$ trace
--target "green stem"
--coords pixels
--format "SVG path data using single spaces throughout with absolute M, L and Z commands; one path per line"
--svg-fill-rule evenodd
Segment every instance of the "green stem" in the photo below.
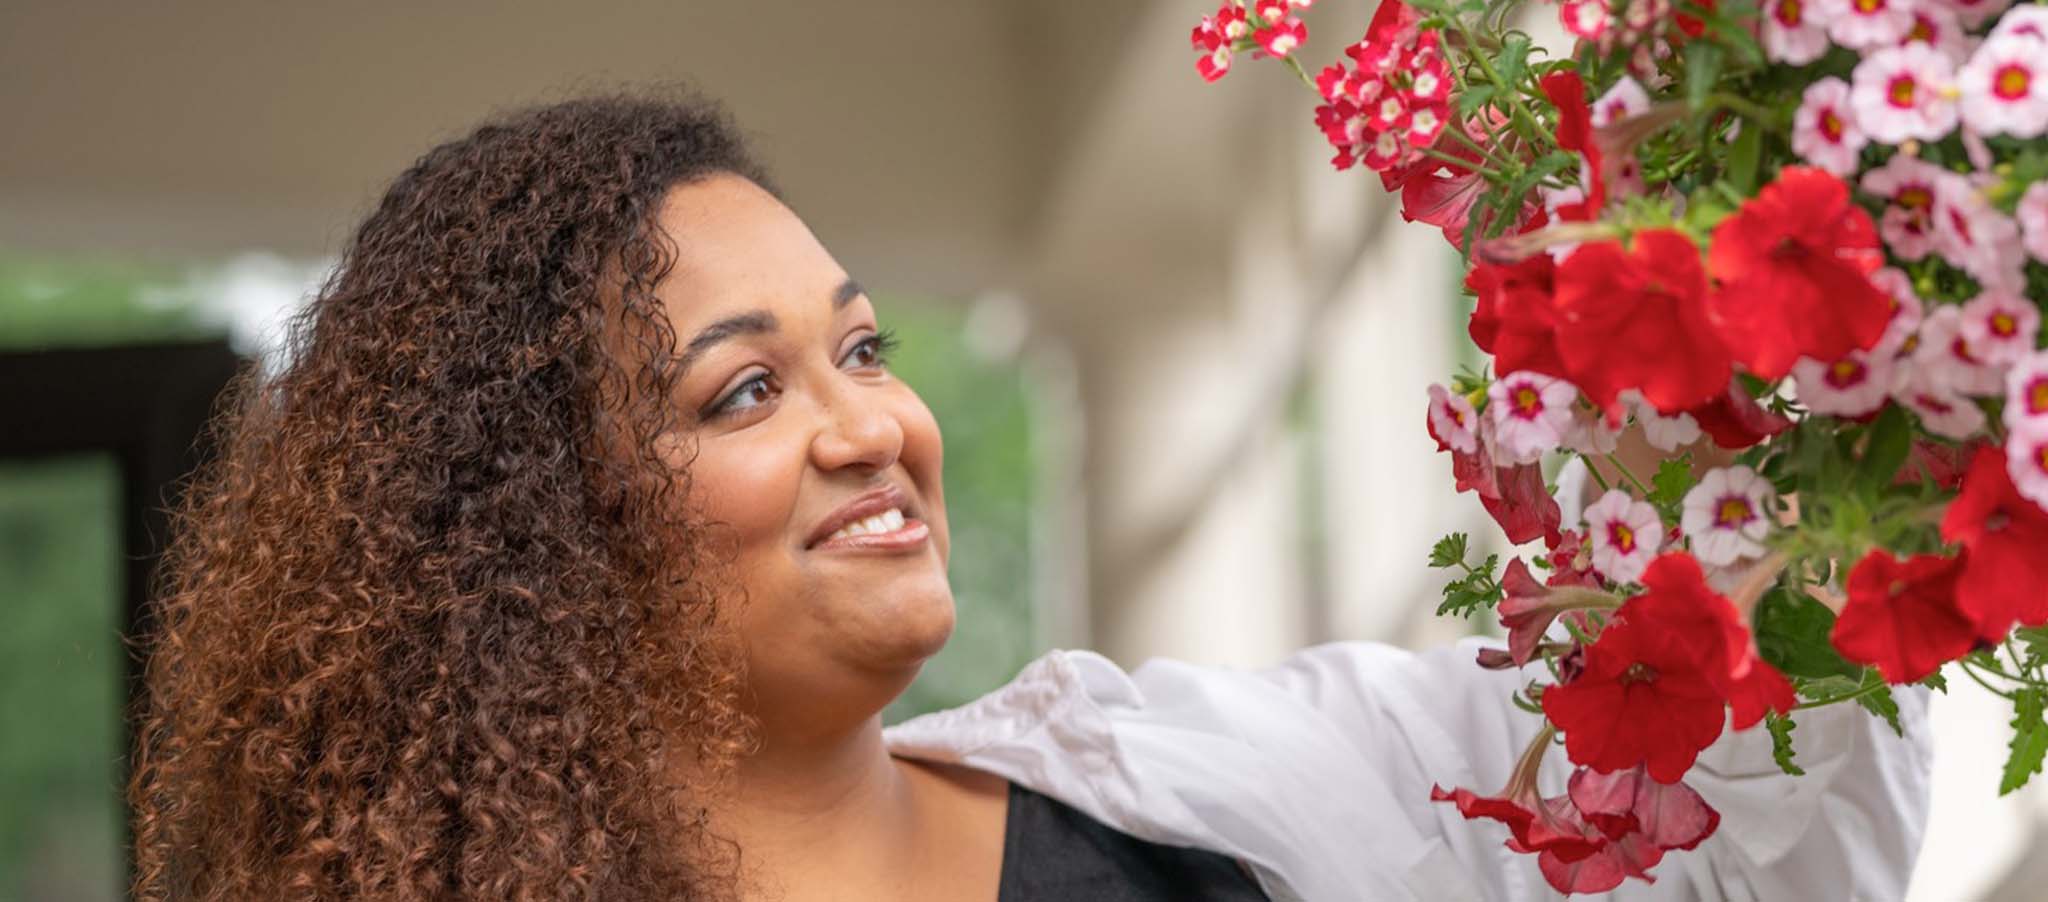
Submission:
M 1768 127 L 1772 131 L 1783 131 L 1778 122 L 1778 114 L 1774 111 L 1739 96 L 1721 93 L 1714 93 L 1709 96 L 1708 106 L 1730 109 L 1754 121 L 1756 125 Z
M 1856 691 L 1836 696 L 1824 698 L 1798 704 L 1794 706 L 1794 710 L 1803 710 L 1821 707 L 1855 700 L 1875 693 L 1886 688 L 1888 684 L 1878 683 L 1870 686 L 1860 688 Z
M 1319 98 L 1321 94 L 1313 77 L 1308 74 L 1297 58 L 1291 55 L 1283 58 L 1285 63 L 1298 77 L 1303 83 L 1313 91 L 1317 91 Z
M 1496 156 L 1494 152 L 1470 138 L 1463 130 L 1454 123 L 1443 132 L 1473 151 L 1481 155 L 1487 162 L 1502 170 L 1510 168 L 1511 164 L 1506 160 Z
M 2014 698 L 2014 694 L 1994 687 L 1977 674 L 1976 670 L 1966 661 L 1957 661 L 1959 665 L 1968 676 L 1986 690 L 2010 701 Z
M 1504 182 L 1510 179 L 1498 169 L 1475 164 L 1471 161 L 1432 148 L 1417 148 L 1421 154 L 1477 173 L 1491 181 Z
M 1611 490 L 1611 486 L 1594 465 L 1590 457 L 1580 454 L 1582 460 L 1588 473 L 1603 492 Z
M 1614 466 L 1623 477 L 1641 493 L 1642 497 L 1646 499 L 1650 497 L 1651 491 L 1626 465 L 1622 463 L 1616 455 L 1611 452 L 1605 455 L 1608 462 Z

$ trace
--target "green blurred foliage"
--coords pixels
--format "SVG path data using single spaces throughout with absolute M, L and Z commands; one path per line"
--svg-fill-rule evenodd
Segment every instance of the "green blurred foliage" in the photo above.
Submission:
M 170 267 L 100 261 L 55 261 L 0 258 L 0 350 L 132 344 L 149 341 L 174 341 L 216 337 L 223 329 L 195 314 L 186 291 L 187 277 L 183 270 Z
M 0 622 L 0 900 L 83 900 L 120 898 L 122 814 L 118 788 L 122 756 L 123 650 L 117 642 L 122 590 L 119 471 L 111 456 L 93 455 L 0 464 L 0 596 L 6 619 Z

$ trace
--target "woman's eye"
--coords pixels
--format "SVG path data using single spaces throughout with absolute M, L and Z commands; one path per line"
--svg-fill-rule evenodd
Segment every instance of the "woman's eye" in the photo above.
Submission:
M 709 418 L 719 418 L 736 414 L 760 405 L 766 403 L 772 396 L 767 374 L 761 374 L 744 383 L 717 403 L 709 412 Z
M 883 329 L 858 343 L 848 354 L 846 359 L 862 366 L 885 366 L 897 344 L 893 330 Z

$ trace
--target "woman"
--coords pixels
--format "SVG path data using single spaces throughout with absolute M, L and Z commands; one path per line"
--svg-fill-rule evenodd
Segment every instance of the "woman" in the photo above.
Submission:
M 952 629 L 939 427 L 885 364 L 890 342 L 866 296 L 773 193 L 725 119 L 704 103 L 615 96 L 518 113 L 432 151 L 398 178 L 294 329 L 288 367 L 238 382 L 217 460 L 190 486 L 168 556 L 132 783 L 140 898 L 1064 900 L 1531 898 L 1543 892 L 1532 862 L 1498 848 L 1503 835 L 1427 801 L 1429 783 L 1496 787 L 1535 723 L 1506 704 L 1519 675 L 1479 672 L 1466 649 L 1414 656 L 1362 642 L 1312 648 L 1272 671 L 1241 675 L 1158 661 L 1127 675 L 1098 655 L 1054 652 L 979 702 L 883 731 L 878 717 Z M 1692 781 L 1728 818 L 1720 834 L 1691 855 L 1678 854 L 1634 897 L 1885 898 L 1901 892 L 1924 816 L 1924 748 L 1838 715 L 1801 725 L 1803 780 L 1782 779 L 1749 735 L 1710 750 Z

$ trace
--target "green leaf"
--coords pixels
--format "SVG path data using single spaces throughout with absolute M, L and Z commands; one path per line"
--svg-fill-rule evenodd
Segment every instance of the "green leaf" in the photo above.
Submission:
M 1803 592 L 1791 592 L 1776 586 L 1761 599 L 1755 614 L 1754 630 L 1760 656 L 1788 675 L 1815 679 L 1836 676 L 1859 681 L 1864 670 L 1848 663 L 1833 649 L 1829 636 L 1835 620 L 1833 612 Z M 1858 682 L 1848 684 L 1851 691 L 1861 686 Z
M 1437 542 L 1433 548 L 1429 560 L 1429 566 L 1433 568 L 1446 568 L 1457 566 L 1463 562 L 1467 553 L 1468 535 L 1460 532 L 1447 535 Z
M 1882 677 L 1874 669 L 1867 673 L 1864 688 L 1868 688 L 1871 681 L 1875 680 L 1879 687 L 1857 697 L 1856 702 L 1867 710 L 1884 720 L 1896 735 L 1903 736 L 1903 729 L 1899 720 L 1900 710 L 1889 688 L 1883 685 Z
M 1944 675 L 1938 670 L 1921 679 L 1919 683 L 1936 691 L 1946 694 L 1948 690 L 1948 684 Z
M 1474 116 L 1494 99 L 1498 89 L 1489 84 L 1477 84 L 1459 94 L 1457 101 L 1457 111 L 1461 120 Z
M 2044 758 L 2048 753 L 2048 721 L 2044 721 L 2044 698 L 2041 689 L 2023 686 L 2014 693 L 2015 716 L 2011 724 L 2016 732 L 2009 746 L 2010 752 L 2002 777 L 1999 790 L 2001 796 L 2025 785 L 2033 774 L 2041 772 Z
M 1704 111 L 1707 99 L 1711 95 L 1720 75 L 1724 59 L 1724 52 L 1720 46 L 1711 43 L 1697 42 L 1688 45 L 1686 49 L 1686 94 L 1689 107 L 1696 113 Z
M 1773 744 L 1773 759 L 1784 773 L 1802 777 L 1806 773 L 1793 761 L 1795 752 L 1791 735 L 1797 724 L 1789 717 L 1770 712 L 1766 716 L 1765 723 Z
M 1863 493 L 1874 496 L 1890 485 L 1910 452 L 1913 429 L 1901 406 L 1892 403 L 1886 407 L 1869 429 L 1868 440 L 1857 466 L 1856 485 Z
M 1465 575 L 1447 582 L 1442 591 L 1443 600 L 1435 612 L 1439 615 L 1455 614 L 1468 617 L 1482 610 L 1489 609 L 1501 599 L 1501 587 L 1492 578 L 1499 561 L 1498 554 L 1488 556 L 1485 562 Z
M 1729 179 L 1737 190 L 1746 195 L 1756 192 L 1762 138 L 1764 131 L 1762 124 L 1745 120 L 1738 120 L 1740 127 L 1730 151 L 1728 166 Z
M 1663 460 L 1651 480 L 1652 491 L 1648 500 L 1655 506 L 1674 509 L 1681 504 L 1686 493 L 1691 490 L 1695 483 L 1692 475 L 1690 454 L 1680 458 Z
M 1530 36 L 1520 32 L 1513 32 L 1503 38 L 1501 48 L 1495 56 L 1496 70 L 1504 83 L 1503 89 L 1513 91 L 1527 72 L 1527 60 L 1532 44 Z

